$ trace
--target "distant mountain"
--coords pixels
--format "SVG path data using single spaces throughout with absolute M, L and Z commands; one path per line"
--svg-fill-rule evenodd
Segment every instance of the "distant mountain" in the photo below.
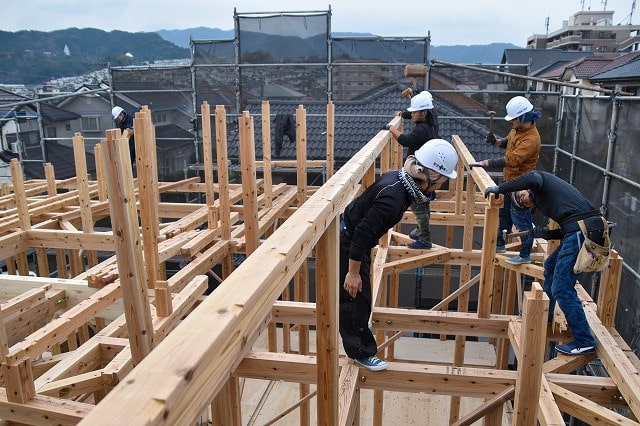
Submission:
M 110 66 L 143 65 L 159 60 L 190 58 L 189 40 L 231 40 L 234 36 L 234 30 L 223 30 L 215 28 L 198 27 L 184 30 L 161 30 L 156 33 L 114 31 L 108 32 L 90 28 L 81 29 L 75 28 L 45 32 L 36 31 L 0 32 L 0 83 L 34 85 L 57 78 L 83 75 Z M 245 39 L 253 51 L 243 53 L 243 59 L 250 62 L 259 63 L 265 58 L 265 51 L 277 57 L 287 57 L 293 61 L 316 62 L 326 55 L 324 42 L 316 37 L 301 39 L 284 40 L 280 37 L 248 32 Z M 495 43 L 490 45 L 467 46 L 431 46 L 431 58 L 453 63 L 499 63 L 505 49 L 519 48 L 511 44 Z M 422 48 L 417 44 L 413 46 L 405 45 L 402 52 L 378 49 L 374 44 L 363 43 L 355 50 L 350 46 L 348 51 L 342 52 L 337 42 L 333 49 L 334 57 L 373 58 L 393 62 L 399 56 L 409 62 L 422 57 Z M 373 35 L 358 33 L 333 33 L 337 37 L 360 37 Z
M 132 33 L 121 31 L 106 32 L 102 30 L 88 28 L 84 29 L 70 28 L 51 32 L 29 31 L 8 32 L 0 31 L 0 82 L 10 84 L 38 84 L 58 77 L 81 75 L 104 68 L 109 64 L 113 66 L 142 64 L 163 59 L 181 59 L 190 57 L 190 51 L 165 40 L 156 33 Z
M 188 29 L 180 30 L 176 29 L 172 30 L 160 30 L 156 33 L 165 40 L 169 41 L 180 47 L 186 48 L 190 48 L 190 39 L 199 40 L 219 40 L 234 39 L 235 30 L 222 30 L 217 28 L 197 27 Z
M 463 45 L 441 46 L 431 46 L 431 58 L 447 62 L 460 63 L 500 63 L 505 49 L 516 49 L 522 47 L 507 43 L 494 43 L 486 45 L 475 45 L 467 46 Z M 233 39 L 234 35 L 234 30 L 223 30 L 216 28 L 199 27 L 195 28 L 180 30 L 161 30 L 157 32 L 162 38 L 175 44 L 181 47 L 189 47 L 190 39 L 199 40 L 208 40 Z M 367 33 L 332 33 L 337 37 L 352 37 L 373 36 L 373 34 Z M 267 36 L 262 35 L 259 37 L 264 37 L 264 44 L 268 46 L 271 42 Z M 274 48 L 278 46 L 286 46 L 283 42 L 270 45 Z

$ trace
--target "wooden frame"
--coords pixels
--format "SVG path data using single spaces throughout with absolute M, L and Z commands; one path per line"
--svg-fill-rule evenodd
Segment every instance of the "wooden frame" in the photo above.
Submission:
M 352 424 L 359 416 L 359 389 L 374 389 L 374 424 L 382 424 L 385 391 L 422 392 L 450 396 L 449 423 L 466 424 L 484 416 L 486 423 L 551 424 L 562 422 L 563 411 L 587 422 L 634 424 L 640 411 L 638 359 L 612 328 L 622 261 L 615 251 L 601 279 L 598 305 L 578 286 L 587 316 L 598 343 L 597 352 L 610 378 L 569 375 L 595 356 L 545 358 L 545 342 L 568 338 L 560 315 L 552 327 L 546 328 L 547 299 L 537 282 L 522 296 L 523 316 L 514 315 L 515 274 L 526 274 L 542 281 L 542 260 L 550 247 L 537 240 L 531 265 L 512 266 L 494 251 L 500 199 L 485 200 L 481 195 L 493 182 L 483 169 L 467 167 L 474 160 L 459 137 L 451 139 L 460 157 L 457 178 L 432 206 L 431 225 L 447 227 L 447 243 L 423 252 L 406 249 L 407 237 L 392 229 L 375 250 L 372 281 L 376 303 L 371 317 L 381 353 L 391 364 L 386 372 L 368 372 L 339 355 L 337 300 L 338 217 L 348 202 L 381 171 L 401 167 L 402 153 L 388 131 L 380 131 L 339 171 L 327 170 L 328 181 L 321 187 L 307 187 L 306 168 L 331 165 L 334 140 L 332 104 L 327 107 L 327 161 L 307 162 L 305 110 L 301 105 L 296 112 L 298 186 L 272 185 L 270 176 L 257 180 L 256 166 L 270 175 L 271 156 L 255 161 L 253 118 L 244 112 L 240 118 L 242 184 L 228 182 L 225 109 L 218 105 L 212 118 L 206 102 L 202 107 L 205 160 L 213 162 L 214 142 L 219 179 L 205 167 L 204 184 L 197 177 L 171 183 L 157 182 L 154 129 L 148 107 L 136 113 L 137 175 L 134 179 L 126 143 L 117 130 L 107 130 L 105 141 L 96 148 L 97 178 L 89 181 L 82 160 L 77 160 L 78 179 L 57 182 L 49 165 L 45 181 L 23 182 L 20 164 L 12 161 L 13 186 L 0 199 L 0 254 L 13 276 L 1 276 L 0 340 L 3 387 L 0 393 L 0 419 L 29 424 L 190 424 L 205 411 L 220 424 L 240 424 L 243 380 L 252 378 L 293 382 L 300 385 L 300 402 L 283 414 L 298 410 L 300 424 Z M 458 303 L 457 311 L 446 311 L 446 302 L 429 311 L 397 308 L 399 272 L 427 265 L 444 265 L 443 300 Z M 453 358 L 435 364 L 402 359 L 394 346 L 406 331 L 456 336 Z M 495 349 L 495 366 L 474 366 L 466 361 L 467 337 L 486 339 Z M 172 192 L 204 192 L 204 204 L 162 203 L 160 194 Z M 308 302 L 309 259 L 316 260 L 316 303 Z M 481 398 L 487 402 L 461 418 L 461 397 Z M 34 252 L 44 277 L 28 277 L 28 252 Z M 189 260 L 181 270 L 168 277 L 165 265 L 174 256 Z M 271 351 L 253 351 L 253 342 L 267 329 Z M 55 256 L 60 278 L 48 278 L 48 256 Z M 277 352 L 275 324 L 282 324 L 285 351 Z M 482 251 L 472 247 L 474 229 L 483 228 Z M 470 289 L 478 287 L 477 312 L 469 311 Z M 517 371 L 508 370 L 507 356 L 511 348 L 519 362 Z M 460 269 L 458 289 L 450 292 L 451 269 Z M 222 282 L 212 294 L 203 296 L 212 275 Z M 462 246 L 454 248 L 452 235 L 455 228 L 462 229 Z M 84 151 L 81 134 L 73 138 L 76 154 Z M 97 222 L 110 217 L 111 230 L 98 230 Z M 310 327 L 315 328 L 316 352 L 310 351 Z M 291 333 L 298 332 L 298 351 L 291 350 Z M 627 418 L 607 408 L 627 408 Z M 234 269 L 234 254 L 247 257 Z M 401 129 L 402 121 L 396 116 L 389 123 Z M 313 413 L 308 402 L 315 397 L 317 410 Z M 268 104 L 263 104 L 263 114 L 269 115 Z M 403 221 L 414 221 L 410 211 Z M 293 279 L 295 292 L 287 292 Z

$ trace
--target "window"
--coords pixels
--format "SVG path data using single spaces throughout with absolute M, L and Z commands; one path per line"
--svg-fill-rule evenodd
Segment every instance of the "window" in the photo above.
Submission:
M 57 131 L 56 127 L 52 126 L 46 128 L 46 137 L 49 138 L 57 138 Z
M 81 130 L 84 131 L 100 131 L 100 121 L 98 116 L 88 116 L 86 117 L 82 117 L 81 122 Z
M 165 113 L 154 113 L 154 115 L 153 120 L 154 124 L 167 122 L 167 114 Z
M 71 124 L 70 122 L 66 122 L 65 125 L 65 130 L 67 131 L 71 131 Z
M 580 51 L 584 51 L 588 52 L 592 51 L 592 45 L 581 45 L 580 47 Z

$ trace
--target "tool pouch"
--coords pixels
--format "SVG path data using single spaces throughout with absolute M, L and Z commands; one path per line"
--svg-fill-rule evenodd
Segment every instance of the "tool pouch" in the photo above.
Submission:
M 577 274 L 584 272 L 601 272 L 608 264 L 611 245 L 609 235 L 609 227 L 607 222 L 602 216 L 603 226 L 602 235 L 603 241 L 602 246 L 589 239 L 589 233 L 585 225 L 584 220 L 579 220 L 578 224 L 584 237 L 584 241 L 580 249 L 573 268 L 573 272 Z

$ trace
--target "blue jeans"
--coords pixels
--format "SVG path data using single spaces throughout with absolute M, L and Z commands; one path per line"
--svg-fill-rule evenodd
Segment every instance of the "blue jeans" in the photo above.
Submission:
M 419 202 L 415 201 L 411 204 L 411 208 L 416 218 L 417 225 L 416 229 L 416 233 L 418 236 L 420 241 L 426 244 L 431 244 L 430 223 L 430 201 L 424 202 Z
M 595 340 L 591 333 L 584 311 L 575 288 L 575 283 L 579 275 L 573 273 L 573 267 L 583 240 L 580 231 L 570 233 L 564 236 L 559 246 L 544 262 L 544 290 L 550 299 L 549 310 L 549 317 L 552 318 L 556 302 L 563 312 L 570 330 L 579 346 L 595 346 Z
M 512 205 L 511 198 L 505 193 L 504 200 L 504 206 L 499 209 L 499 225 L 497 243 L 497 247 L 504 247 L 506 243 L 502 236 L 502 230 L 506 229 L 508 234 L 511 230 L 514 224 L 519 231 L 530 231 L 533 229 L 531 209 L 519 209 Z M 520 257 L 530 257 L 534 239 L 532 234 L 521 237 Z

